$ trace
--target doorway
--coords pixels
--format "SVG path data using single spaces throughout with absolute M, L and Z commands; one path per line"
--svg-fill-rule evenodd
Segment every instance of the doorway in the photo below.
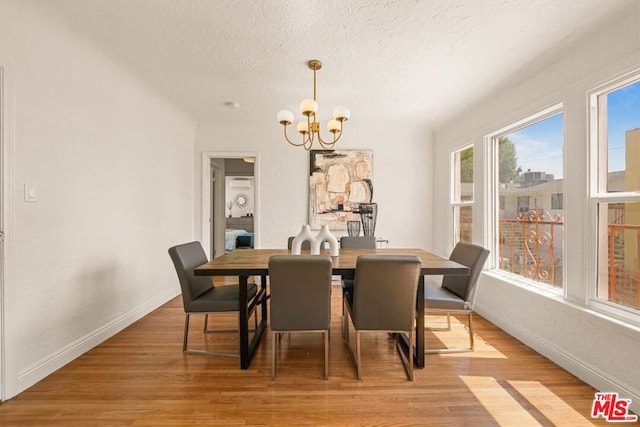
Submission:
M 242 224 L 246 229 L 250 223 L 252 230 L 244 230 L 242 241 L 250 241 L 251 247 L 259 247 L 260 213 L 259 156 L 254 152 L 204 152 L 202 160 L 202 202 L 201 241 L 210 258 L 218 257 L 224 254 L 228 249 L 227 240 L 238 236 L 227 233 L 227 222 L 231 221 L 230 226 L 236 230 L 235 223 Z M 242 186 L 246 186 L 249 181 L 251 185 L 243 192 L 234 195 L 232 208 L 227 207 L 228 198 L 227 193 L 231 191 L 235 191 Z M 233 187 L 228 182 L 232 177 Z M 228 218 L 231 211 L 233 218 Z

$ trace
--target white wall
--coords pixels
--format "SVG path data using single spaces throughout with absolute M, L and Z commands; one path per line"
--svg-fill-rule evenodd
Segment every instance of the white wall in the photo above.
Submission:
M 178 294 L 180 290 L 167 252 L 168 246 L 193 239 L 194 223 L 193 213 L 194 123 L 100 51 L 19 2 L 0 2 L 0 64 L 7 71 L 7 93 L 5 118 L 13 132 L 7 138 L 10 170 L 5 170 L 8 220 L 4 291 L 5 364 L 6 398 L 15 395 Z M 23 183 L 31 183 L 37 190 L 37 203 L 23 202 Z
M 361 122 L 354 119 L 349 121 L 342 138 L 336 147 L 340 149 L 372 149 L 374 153 L 373 180 L 374 191 L 373 200 L 379 204 L 376 235 L 388 239 L 391 246 L 431 248 L 432 220 L 432 146 L 430 132 L 417 125 Z M 256 195 L 259 199 L 259 219 L 256 223 L 256 247 L 269 248 L 285 248 L 288 236 L 296 235 L 303 224 L 308 223 L 309 153 L 302 148 L 290 146 L 283 138 L 281 126 L 274 119 L 251 127 L 228 126 L 224 127 L 207 124 L 200 126 L 196 133 L 197 177 L 201 174 L 201 152 L 234 152 L 243 151 L 259 153 L 256 174 Z M 201 179 L 196 178 L 196 194 L 200 194 Z M 201 205 L 197 201 L 196 211 L 200 213 Z M 195 224 L 201 224 L 199 216 Z
M 640 403 L 640 329 L 597 314 L 585 308 L 590 285 L 588 272 L 595 268 L 590 249 L 590 228 L 587 180 L 588 152 L 588 120 L 587 95 L 588 91 L 620 75 L 640 67 L 640 3 L 636 3 L 617 21 L 603 27 L 601 32 L 581 41 L 569 51 L 565 57 L 538 70 L 527 70 L 528 78 L 509 84 L 435 132 L 434 177 L 448 177 L 449 151 L 470 142 L 475 142 L 476 202 L 474 209 L 474 240 L 488 246 L 490 242 L 483 240 L 486 203 L 484 182 L 488 177 L 482 167 L 484 136 L 559 102 L 564 102 L 565 134 L 565 156 L 566 270 L 566 298 L 545 294 L 524 286 L 513 285 L 498 275 L 489 273 L 483 275 L 478 289 L 476 310 L 486 318 L 598 389 L 604 391 L 616 391 L 632 399 L 634 412 L 639 413 Z M 434 240 L 436 250 L 447 254 L 452 245 L 450 237 L 451 221 L 447 210 L 434 210 Z M 448 185 L 434 187 L 434 205 L 448 205 Z

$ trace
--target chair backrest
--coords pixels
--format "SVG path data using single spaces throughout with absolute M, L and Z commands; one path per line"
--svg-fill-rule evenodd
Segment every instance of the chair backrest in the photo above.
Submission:
M 194 241 L 171 247 L 168 251 L 171 258 L 174 264 L 179 280 L 181 286 L 184 310 L 188 312 L 192 301 L 213 288 L 213 283 L 210 277 L 194 275 L 194 268 L 209 261 L 199 241 Z
M 340 239 L 340 248 L 376 248 L 376 236 L 342 236 Z
M 269 262 L 270 297 L 270 325 L 272 330 L 329 330 L 331 314 L 331 283 L 332 261 L 329 255 L 275 255 L 270 257 Z
M 472 310 L 475 297 L 476 286 L 482 269 L 490 251 L 480 246 L 469 243 L 462 242 L 458 242 L 450 255 L 449 259 L 463 265 L 467 266 L 470 270 L 470 275 L 444 275 L 442 283 L 442 287 L 459 297 L 464 299 Z
M 307 240 L 302 242 L 301 249 L 306 250 L 310 250 L 311 248 L 311 242 Z M 291 250 L 293 241 L 295 238 L 295 236 L 290 236 L 288 239 L 288 249 Z
M 412 329 L 415 317 L 416 297 L 421 268 L 421 261 L 419 257 L 408 255 L 362 255 L 357 258 L 353 295 L 352 318 L 355 328 L 362 330 L 387 330 L 406 331 Z

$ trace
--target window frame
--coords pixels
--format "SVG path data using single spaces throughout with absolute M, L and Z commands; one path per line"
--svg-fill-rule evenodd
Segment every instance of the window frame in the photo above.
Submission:
M 553 210 L 564 210 L 564 193 L 551 193 L 551 198 L 550 203 L 552 211 Z M 556 207 L 553 206 L 555 205 Z M 560 207 L 557 206 L 559 205 Z
M 640 325 L 640 309 L 636 309 L 613 302 L 597 296 L 599 263 L 603 262 L 599 258 L 600 223 L 598 210 L 601 203 L 611 204 L 640 202 L 640 191 L 608 192 L 606 179 L 609 172 L 607 163 L 606 168 L 601 168 L 601 154 L 608 149 L 608 142 L 603 147 L 600 142 L 600 126 L 598 104 L 598 97 L 604 94 L 613 92 L 621 88 L 634 83 L 640 83 L 640 68 L 629 73 L 602 84 L 587 93 L 588 119 L 589 163 L 588 168 L 589 202 L 589 222 L 591 231 L 589 237 L 589 259 L 590 265 L 588 276 L 587 306 L 596 311 L 627 321 L 636 325 Z
M 460 208 L 470 206 L 473 212 L 476 197 L 475 196 L 476 193 L 475 188 L 476 182 L 475 163 L 476 161 L 475 144 L 472 142 L 451 150 L 450 153 L 450 182 L 449 191 L 450 211 L 452 214 L 452 224 L 450 228 L 452 232 L 451 236 L 452 242 L 452 247 L 456 245 L 459 241 L 460 232 L 459 213 Z M 473 163 L 474 169 L 473 173 L 474 179 L 472 184 L 473 186 L 473 194 L 471 200 L 456 200 L 456 160 L 455 158 L 456 154 L 461 153 L 469 149 L 473 149 Z M 473 223 L 473 215 L 472 217 L 472 225 Z
M 567 290 L 567 269 L 563 269 L 562 276 L 563 287 L 559 288 L 516 274 L 500 269 L 499 254 L 500 206 L 499 153 L 498 138 L 513 133 L 558 114 L 563 114 L 563 175 L 562 192 L 566 194 L 566 135 L 567 121 L 563 102 L 559 102 L 528 115 L 524 118 L 511 123 L 484 136 L 485 151 L 484 164 L 486 172 L 484 183 L 485 205 L 485 214 L 487 221 L 484 238 L 491 252 L 487 262 L 493 273 L 504 278 L 511 284 L 533 289 L 539 293 L 553 297 L 562 297 L 566 300 Z M 562 237 L 562 254 L 563 260 L 567 260 L 566 247 L 566 231 Z

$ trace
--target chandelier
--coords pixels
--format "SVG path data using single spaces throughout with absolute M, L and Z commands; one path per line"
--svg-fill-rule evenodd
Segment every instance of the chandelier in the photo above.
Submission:
M 301 102 L 299 107 L 301 112 L 307 119 L 297 122 L 297 130 L 301 135 L 301 142 L 297 143 L 290 140 L 287 134 L 287 127 L 294 121 L 294 114 L 288 110 L 281 110 L 277 115 L 278 122 L 283 125 L 285 138 L 291 145 L 303 147 L 309 151 L 316 140 L 325 149 L 332 149 L 341 136 L 343 122 L 347 121 L 350 115 L 350 109 L 344 106 L 338 106 L 333 109 L 333 118 L 327 124 L 327 129 L 333 136 L 333 140 L 323 140 L 320 133 L 320 125 L 317 119 L 318 104 L 316 100 L 316 72 L 321 68 L 322 64 L 320 60 L 310 60 L 307 64 L 309 69 L 313 70 L 313 99 L 305 99 Z

